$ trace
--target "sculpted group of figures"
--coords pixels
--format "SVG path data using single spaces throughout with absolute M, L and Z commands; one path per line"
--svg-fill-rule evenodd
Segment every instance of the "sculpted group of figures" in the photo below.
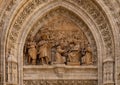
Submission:
M 86 45 L 86 47 L 81 48 L 81 44 L 76 41 L 72 41 L 67 43 L 67 44 L 66 46 L 63 40 L 62 40 L 56 45 L 52 46 L 51 44 L 52 43 L 48 41 L 47 37 L 44 36 L 46 35 L 42 36 L 41 35 L 41 39 L 36 45 L 36 42 L 32 39 L 27 43 L 26 47 L 27 51 L 26 50 L 27 58 L 27 63 L 30 64 L 34 65 L 38 64 L 39 65 L 43 65 L 47 64 L 48 65 L 55 64 L 59 64 L 74 65 L 89 65 L 93 64 L 92 53 L 92 51 L 89 44 Z

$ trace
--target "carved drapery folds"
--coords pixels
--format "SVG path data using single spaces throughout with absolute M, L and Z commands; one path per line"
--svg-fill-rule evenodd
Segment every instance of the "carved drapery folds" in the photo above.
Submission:
M 93 53 L 88 40 L 85 35 L 80 29 L 73 21 L 69 20 L 69 18 L 60 15 L 56 15 L 58 16 L 53 17 L 47 24 L 43 25 L 37 33 L 33 35 L 29 36 L 28 37 L 26 41 L 24 52 L 24 64 L 39 64 L 41 65 L 48 64 L 46 65 L 57 64 L 76 65 L 93 65 L 94 62 L 92 53 Z M 52 22 L 53 21 L 55 22 Z

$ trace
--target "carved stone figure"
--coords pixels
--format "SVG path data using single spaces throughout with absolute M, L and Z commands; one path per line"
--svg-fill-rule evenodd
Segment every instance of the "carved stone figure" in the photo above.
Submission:
M 34 66 L 36 64 L 37 54 L 36 44 L 33 40 L 27 43 L 29 44 L 27 44 L 28 50 L 28 63 L 31 64 L 31 62 Z
M 75 62 L 73 63 L 79 62 L 79 53 L 74 50 L 72 51 L 68 54 L 70 61 L 71 62 Z
M 50 58 L 50 51 L 51 49 L 49 44 L 47 40 L 47 36 L 46 35 L 42 35 L 41 39 L 42 38 L 43 39 L 39 42 L 38 46 L 39 44 L 39 50 L 38 55 L 39 53 L 39 57 L 41 60 L 41 64 L 49 64 Z
M 17 61 L 14 55 L 13 50 L 10 50 L 10 52 L 8 58 L 8 62 L 7 60 L 8 64 L 8 83 L 12 83 L 10 84 L 15 85 L 17 84 Z
M 76 44 L 72 43 L 70 45 L 70 52 L 68 54 L 69 62 L 71 62 L 67 64 L 71 64 L 80 65 L 80 56 L 81 58 L 80 53 L 80 47 L 79 43 L 74 43 Z
M 56 60 L 56 63 L 60 64 L 64 64 L 64 60 L 63 57 L 65 56 L 62 56 L 62 52 L 63 53 L 66 51 L 63 49 L 62 48 L 60 45 L 57 47 L 57 51 L 55 56 Z
M 82 63 L 88 65 L 89 65 L 93 64 L 92 57 L 92 51 L 89 45 L 88 46 L 86 49 L 86 52 L 84 56 L 82 58 Z

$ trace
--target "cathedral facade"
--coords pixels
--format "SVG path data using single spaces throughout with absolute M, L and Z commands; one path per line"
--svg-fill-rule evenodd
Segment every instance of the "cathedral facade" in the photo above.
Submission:
M 120 25 L 120 0 L 0 0 L 0 85 L 120 85 Z

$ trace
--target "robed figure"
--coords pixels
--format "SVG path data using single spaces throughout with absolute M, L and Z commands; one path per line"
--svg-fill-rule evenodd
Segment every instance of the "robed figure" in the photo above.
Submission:
M 28 50 L 28 63 L 30 63 L 31 65 L 31 62 L 34 66 L 36 64 L 37 54 L 36 43 L 33 41 L 29 42 L 28 42 L 27 46 Z
M 49 63 L 51 59 L 50 60 L 51 56 L 51 50 L 49 42 L 47 41 L 47 37 L 48 36 L 44 35 L 43 34 L 42 39 L 39 43 L 38 46 L 39 44 L 39 52 L 38 50 L 39 57 L 40 61 L 41 59 L 41 64 L 49 64 Z

